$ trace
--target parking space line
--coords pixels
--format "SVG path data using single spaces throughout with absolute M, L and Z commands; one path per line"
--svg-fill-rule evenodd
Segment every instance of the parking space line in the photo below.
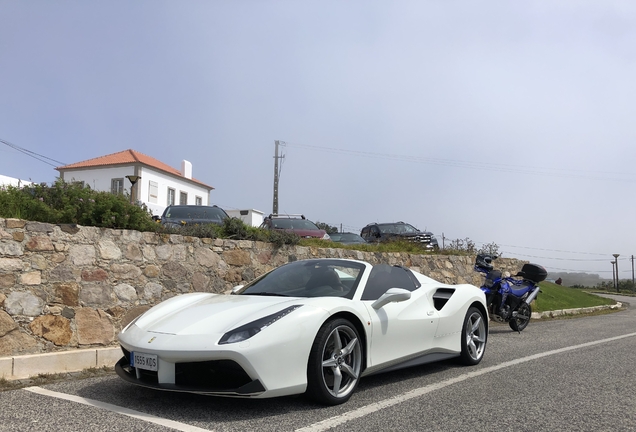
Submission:
M 355 419 L 360 418 L 378 411 L 424 395 L 451 385 L 479 376 L 502 369 L 530 361 L 549 356 L 592 346 L 622 339 L 636 336 L 636 332 L 623 335 L 562 348 L 544 352 L 509 361 L 482 369 L 460 375 L 451 379 L 412 390 L 406 393 L 365 406 L 296 430 L 296 432 L 318 432 L 330 429 Z
M 67 394 L 48 390 L 37 386 L 24 388 L 23 389 L 41 395 L 57 398 L 86 405 L 124 415 L 147 422 L 185 432 L 213 432 L 213 431 L 182 423 L 148 414 L 111 404 L 95 400 Z

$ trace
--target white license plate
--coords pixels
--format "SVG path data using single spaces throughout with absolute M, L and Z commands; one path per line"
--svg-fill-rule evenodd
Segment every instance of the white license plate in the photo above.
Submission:
M 157 355 L 148 354 L 139 352 L 131 352 L 131 366 L 136 368 L 153 371 L 158 371 L 158 360 Z

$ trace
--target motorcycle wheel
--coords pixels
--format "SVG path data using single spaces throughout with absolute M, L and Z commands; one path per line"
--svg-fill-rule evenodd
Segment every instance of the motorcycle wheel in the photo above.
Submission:
M 509 321 L 509 325 L 512 330 L 520 332 L 526 328 L 530 320 L 531 314 L 531 307 L 527 303 L 523 302 L 517 310 L 518 315 L 522 315 L 528 318 L 513 318 Z

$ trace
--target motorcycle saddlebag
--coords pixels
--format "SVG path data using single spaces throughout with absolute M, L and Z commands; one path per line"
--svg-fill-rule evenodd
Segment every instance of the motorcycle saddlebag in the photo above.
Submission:
M 545 280 L 547 276 L 547 272 L 544 267 L 536 264 L 524 264 L 521 270 L 517 275 L 523 277 L 523 278 L 537 283 Z

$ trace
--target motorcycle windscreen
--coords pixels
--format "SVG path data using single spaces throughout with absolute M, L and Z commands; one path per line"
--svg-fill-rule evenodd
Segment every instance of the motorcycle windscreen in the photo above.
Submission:
M 493 270 L 489 271 L 484 282 L 484 286 L 488 288 L 492 288 L 496 281 L 500 280 L 502 276 L 502 272 L 498 270 Z

